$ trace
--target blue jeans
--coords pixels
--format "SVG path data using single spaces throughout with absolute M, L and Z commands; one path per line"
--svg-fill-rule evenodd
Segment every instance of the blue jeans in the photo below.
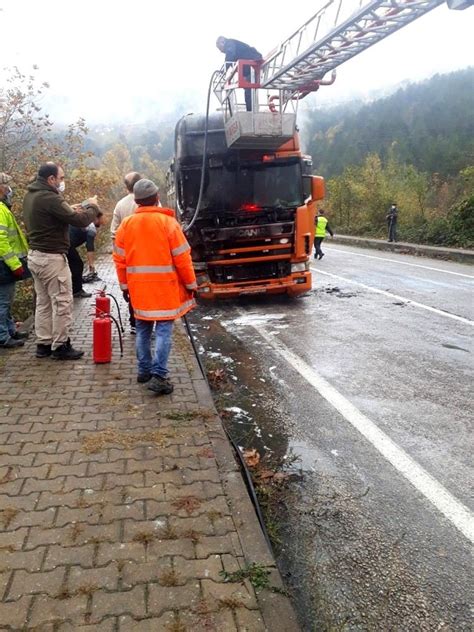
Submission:
M 16 329 L 15 324 L 11 316 L 10 310 L 12 305 L 15 292 L 15 282 L 12 283 L 0 284 L 0 343 L 4 342 L 15 333 Z
M 138 363 L 138 374 L 141 375 L 149 373 L 164 378 L 168 376 L 168 360 L 171 348 L 172 340 L 172 336 L 173 320 L 159 321 L 151 321 L 136 319 L 136 352 Z M 153 359 L 151 352 L 151 336 L 155 326 L 155 349 Z

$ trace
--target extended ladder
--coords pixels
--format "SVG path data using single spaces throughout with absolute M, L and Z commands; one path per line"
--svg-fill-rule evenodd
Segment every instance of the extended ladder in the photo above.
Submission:
M 411 22 L 444 3 L 444 0 L 373 0 L 360 6 L 354 14 L 344 20 L 343 6 L 349 4 L 343 0 L 329 2 L 299 29 L 279 46 L 264 62 L 260 70 L 260 84 L 262 88 L 284 91 L 283 102 L 295 97 L 302 98 L 319 87 L 319 83 L 326 74 Z
M 327 0 L 319 11 L 262 61 L 238 61 L 230 67 L 223 66 L 214 81 L 214 91 L 223 108 L 227 145 L 254 147 L 270 142 L 276 144 L 292 136 L 296 122 L 296 113 L 298 101 L 318 88 L 335 80 L 335 68 L 442 4 L 444 0 Z M 237 88 L 252 91 L 252 107 L 250 112 L 237 98 Z M 450 8 L 466 8 L 473 4 L 473 0 L 447 0 Z M 333 75 L 330 81 L 323 79 L 332 70 Z M 262 98 L 263 89 L 267 91 L 266 97 Z

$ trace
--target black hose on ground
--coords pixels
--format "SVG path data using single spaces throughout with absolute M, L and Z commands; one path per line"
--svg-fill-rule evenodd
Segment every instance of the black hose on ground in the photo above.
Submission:
M 231 444 L 238 459 L 244 476 L 244 480 L 252 503 L 254 507 L 259 522 L 265 539 L 270 550 L 274 556 L 274 553 L 270 538 L 268 534 L 258 500 L 253 483 L 250 471 L 244 459 L 240 450 L 226 428 L 224 423 L 221 424 Z M 187 317 L 185 315 L 183 319 L 188 336 L 190 340 L 199 366 L 202 374 L 210 389 L 210 386 L 206 372 L 196 345 Z

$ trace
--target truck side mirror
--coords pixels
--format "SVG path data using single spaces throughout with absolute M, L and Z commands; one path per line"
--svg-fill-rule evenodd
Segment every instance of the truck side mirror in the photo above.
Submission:
M 325 195 L 325 182 L 323 177 L 319 176 L 311 176 L 311 197 L 312 201 L 319 201 L 324 199 Z

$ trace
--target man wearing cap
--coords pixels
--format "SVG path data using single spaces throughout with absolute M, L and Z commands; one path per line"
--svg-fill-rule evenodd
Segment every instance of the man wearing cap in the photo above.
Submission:
M 150 180 L 142 179 L 134 185 L 133 194 L 138 207 L 134 213 L 123 220 L 116 232 L 113 255 L 119 282 L 126 301 L 131 300 L 134 308 L 137 334 L 136 347 L 138 366 L 137 382 L 142 383 L 148 382 L 148 389 L 159 395 L 172 393 L 173 387 L 168 378 L 168 359 L 170 353 L 173 321 L 185 314 L 195 306 L 193 294 L 197 287 L 188 243 L 171 209 L 160 207 L 158 186 Z M 152 358 L 151 347 L 151 335 L 155 328 L 155 350 Z
M 22 258 L 26 258 L 28 246 L 26 240 L 11 211 L 12 191 L 10 185 L 11 177 L 4 173 L 0 173 L 0 348 L 11 349 L 24 345 L 23 338 L 27 338 L 27 333 L 16 332 L 16 327 L 11 315 L 11 308 L 14 298 L 16 282 L 24 277 L 25 272 Z
M 127 195 L 120 199 L 115 206 L 111 223 L 110 230 L 112 241 L 114 241 L 116 232 L 122 221 L 136 210 L 137 206 L 133 193 L 133 186 L 143 177 L 137 172 L 129 172 L 124 177 L 124 184 L 127 191 Z M 128 302 L 129 312 L 130 333 L 136 334 L 136 326 L 132 303 Z
M 51 357 L 58 360 L 75 360 L 81 358 L 84 352 L 72 348 L 69 335 L 73 319 L 73 302 L 71 274 L 66 255 L 69 248 L 69 226 L 86 227 L 94 220 L 99 210 L 94 197 L 72 208 L 61 196 L 65 189 L 63 169 L 55 163 L 49 162 L 40 166 L 36 180 L 28 186 L 28 191 L 23 202 L 23 212 L 29 240 L 28 265 L 33 277 L 36 295 L 35 328 L 37 342 L 36 357 L 41 358 Z

